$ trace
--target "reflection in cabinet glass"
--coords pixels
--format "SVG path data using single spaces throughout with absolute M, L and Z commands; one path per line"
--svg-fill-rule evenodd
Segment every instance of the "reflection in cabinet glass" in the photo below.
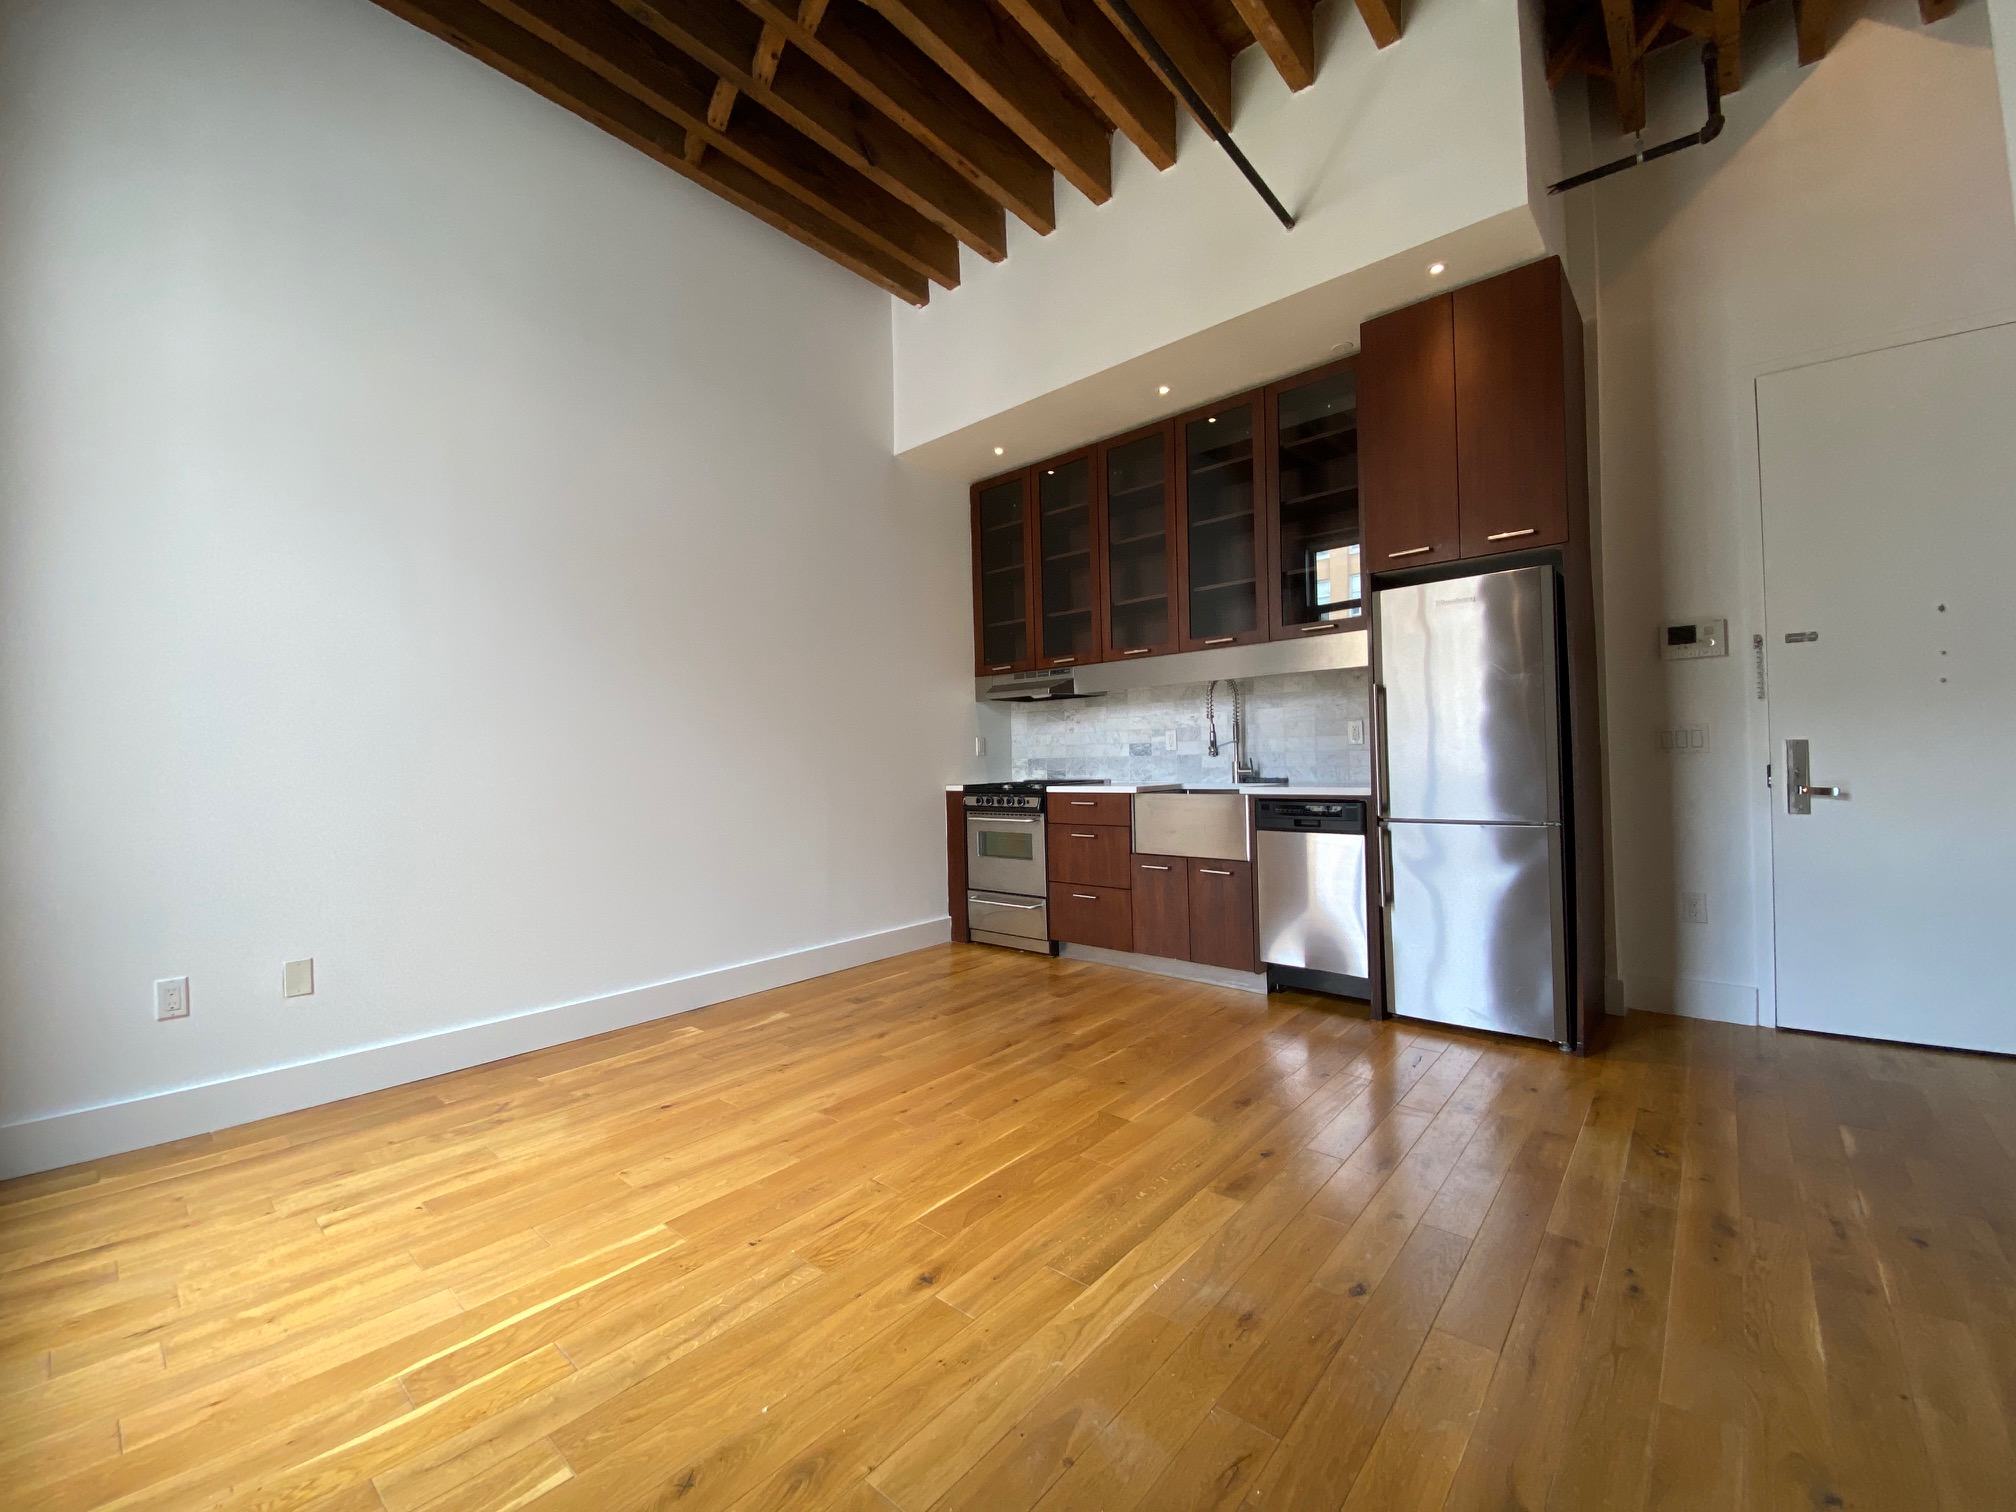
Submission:
M 1047 664 L 1096 661 L 1097 638 L 1091 459 L 1084 455 L 1036 470 L 1039 548 L 1041 554 L 1039 659 Z
M 982 664 L 997 671 L 1027 662 L 1031 651 L 1025 554 L 1026 532 L 1024 480 L 1018 476 L 980 491 L 976 510 Z
M 1105 454 L 1106 538 L 1109 609 L 1108 646 L 1116 657 L 1167 647 L 1172 640 L 1170 546 L 1168 527 L 1165 432 L 1156 432 L 1110 448 Z
M 1188 578 L 1188 635 L 1193 643 L 1211 643 L 1249 634 L 1260 628 L 1255 518 L 1256 460 L 1252 404 L 1247 402 L 1192 421 L 1185 426 L 1185 483 Z
M 1355 374 L 1348 368 L 1280 392 L 1275 404 L 1276 422 L 1279 580 L 1277 616 L 1280 628 L 1299 633 L 1310 627 L 1362 618 L 1363 602 Z

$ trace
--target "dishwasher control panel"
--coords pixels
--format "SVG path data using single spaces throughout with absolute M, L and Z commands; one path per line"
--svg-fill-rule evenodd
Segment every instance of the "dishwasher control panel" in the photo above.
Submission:
M 1255 829 L 1264 832 L 1295 832 L 1361 835 L 1365 833 L 1365 802 L 1358 800 L 1300 800 L 1262 798 L 1255 802 Z

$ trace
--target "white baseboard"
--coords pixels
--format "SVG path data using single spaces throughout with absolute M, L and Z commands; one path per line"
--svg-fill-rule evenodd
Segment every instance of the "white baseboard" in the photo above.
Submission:
M 722 967 L 652 985 L 349 1051 L 329 1058 L 277 1067 L 0 1127 L 0 1179 L 38 1172 L 213 1131 L 432 1077 L 775 988 L 948 941 L 950 919 L 943 917 L 763 959 Z
M 1705 1020 L 1753 1026 L 1759 1022 L 1759 993 L 1756 987 L 1685 976 L 1668 978 L 1635 976 L 1627 979 L 1625 1001 L 1630 1011 L 1649 1011 Z

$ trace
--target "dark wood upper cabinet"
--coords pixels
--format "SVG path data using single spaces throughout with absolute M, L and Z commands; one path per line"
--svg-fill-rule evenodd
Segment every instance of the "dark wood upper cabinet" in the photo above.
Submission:
M 1266 488 L 1266 451 L 1258 442 L 1265 396 L 1256 393 L 1227 400 L 1179 419 L 1182 598 L 1181 648 L 1190 650 L 1258 641 L 1266 637 L 1266 606 L 1264 512 L 1259 506 Z
M 1089 449 L 1043 463 L 1031 469 L 1036 505 L 1036 536 L 1039 559 L 1037 579 L 1037 665 L 1048 667 L 1089 663 L 1101 660 L 1101 554 L 1098 543 L 1095 454 Z
M 972 491 L 972 518 L 977 674 L 982 676 L 1029 669 L 1034 664 L 1035 640 L 1032 626 L 1034 579 L 1029 567 L 1033 556 L 1033 513 L 1029 506 L 1029 476 L 1026 470 L 975 485 Z
M 1271 545 L 1270 639 L 1290 639 L 1363 626 L 1365 614 L 1359 476 L 1360 466 L 1355 363 L 1348 360 L 1269 388 L 1264 411 L 1271 455 L 1269 498 L 1271 514 L 1265 534 Z
M 1107 657 L 1117 659 L 1174 651 L 1177 643 L 1177 519 L 1173 481 L 1173 427 L 1166 423 L 1108 441 L 1098 449 L 1107 612 L 1104 641 Z
M 1569 532 L 1569 504 L 1563 302 L 1567 297 L 1560 263 L 1550 258 L 1453 292 L 1454 341 L 1461 554 L 1466 557 L 1566 543 Z
M 1364 322 L 1357 366 L 1360 475 L 1364 503 L 1367 570 L 1376 573 L 1454 559 L 1459 551 L 1458 423 L 1453 299 L 1447 294 Z

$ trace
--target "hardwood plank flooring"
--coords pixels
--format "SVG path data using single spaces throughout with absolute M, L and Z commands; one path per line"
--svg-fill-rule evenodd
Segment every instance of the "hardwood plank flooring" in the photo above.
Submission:
M 1310 995 L 1253 996 L 981 947 L 948 946 L 385 1093 L 0 1185 L 0 1505 L 11 1508 L 298 1508 L 329 1512 L 504 1512 L 508 1509 L 1022 1509 L 1841 1508 L 1965 1512 L 2016 1502 L 2016 1062 L 1633 1015 L 1599 1058 L 1364 1018 Z

